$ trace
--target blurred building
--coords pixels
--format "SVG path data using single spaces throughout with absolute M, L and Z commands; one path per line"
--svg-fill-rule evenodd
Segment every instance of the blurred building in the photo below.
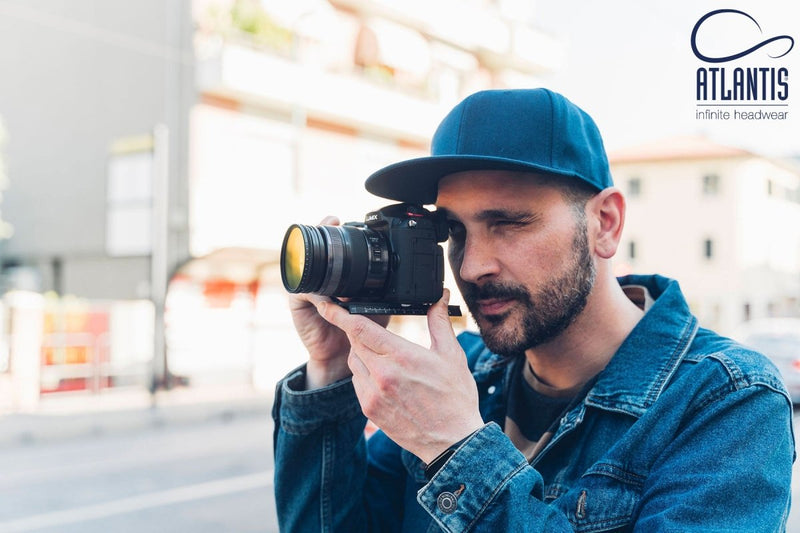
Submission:
M 238 284 L 220 283 L 213 290 L 225 300 L 245 302 L 248 279 L 258 283 L 253 315 L 252 373 L 269 381 L 292 354 L 298 364 L 304 357 L 291 325 L 277 268 L 278 254 L 286 227 L 295 222 L 314 224 L 330 213 L 344 220 L 363 220 L 365 214 L 390 202 L 367 194 L 362 183 L 371 172 L 398 160 L 427 155 L 430 137 L 446 112 L 465 95 L 484 88 L 540 85 L 539 77 L 557 67 L 562 56 L 558 42 L 535 29 L 531 1 L 440 0 L 397 3 L 386 0 L 305 0 L 297 2 L 228 0 L 196 0 L 194 6 L 198 101 L 191 111 L 190 179 L 190 248 L 195 258 L 178 273 L 186 317 L 198 300 L 196 280 L 204 280 L 206 297 L 211 264 L 226 256 L 238 256 Z M 179 369 L 184 354 L 196 353 L 202 339 L 174 332 L 189 349 L 171 352 L 172 367 Z M 414 319 L 394 321 L 405 335 L 415 336 Z M 247 256 L 253 257 L 250 279 L 247 273 Z
M 161 156 L 169 181 L 168 263 L 175 264 L 188 257 L 186 170 L 189 110 L 195 99 L 191 13 L 189 1 L 108 2 L 100 0 L 77 0 L 73 2 L 31 2 L 10 0 L 0 3 L 0 111 L 6 130 L 6 166 L 10 183 L 3 202 L 4 218 L 13 222 L 14 236 L 2 244 L 0 254 L 6 286 L 73 294 L 91 298 L 150 298 L 153 199 L 155 194 L 151 176 Z M 154 154 L 153 131 L 160 124 L 167 130 L 166 152 Z
M 7 132 L 6 161 L 10 185 L 3 203 L 3 218 L 14 226 L 14 236 L 0 243 L 3 288 L 76 296 L 66 302 L 48 297 L 35 304 L 54 316 L 41 318 L 50 341 L 39 355 L 52 364 L 115 362 L 133 323 L 142 335 L 159 335 L 159 313 L 155 333 L 144 323 L 153 318 L 153 308 L 111 316 L 115 301 L 152 300 L 157 311 L 166 297 L 166 338 L 173 373 L 202 373 L 212 379 L 234 374 L 268 382 L 276 364 L 284 368 L 298 352 L 276 266 L 284 229 L 292 222 L 316 223 L 327 213 L 352 221 L 387 202 L 366 194 L 362 182 L 373 171 L 394 161 L 426 154 L 434 128 L 455 101 L 481 88 L 540 85 L 537 78 L 557 67 L 562 56 L 558 42 L 534 28 L 533 2 L 518 0 L 412 0 L 399 5 L 388 0 L 179 0 L 35 2 L 8 0 L 0 3 L 0 112 Z M 84 332 L 58 326 L 82 322 L 100 330 L 78 347 L 65 341 Z M 107 375 L 94 368 L 91 377 L 74 377 L 103 384 Z M 122 359 L 141 362 L 140 348 Z M 79 321 L 74 315 L 75 305 L 86 309 Z M 47 379 L 58 389 L 57 371 Z
M 531 27 L 530 1 L 436 1 L 398 3 L 384 0 L 306 0 L 297 2 L 226 0 L 199 0 L 195 2 L 198 101 L 191 114 L 192 143 L 190 150 L 190 244 L 193 255 L 200 256 L 222 247 L 237 246 L 277 249 L 287 223 L 302 220 L 316 223 L 326 212 L 357 220 L 383 200 L 368 196 L 362 184 L 370 173 L 391 162 L 426 154 L 430 137 L 441 118 L 460 98 L 476 90 L 492 87 L 536 85 L 538 76 L 551 70 L 560 59 L 557 43 Z
M 742 322 L 763 317 L 800 316 L 800 168 L 795 161 L 779 161 L 733 147 L 720 145 L 701 137 L 683 137 L 625 149 L 609 154 L 615 182 L 628 196 L 628 215 L 616 267 L 619 272 L 656 272 L 678 279 L 702 325 L 733 335 Z
M 5 128 L 4 160 L 9 183 L 3 199 L 3 217 L 13 225 L 13 236 L 0 240 L 0 284 L 4 295 L 0 384 L 0 409 L 34 409 L 39 393 L 79 390 L 99 391 L 113 386 L 149 384 L 154 353 L 163 353 L 162 308 L 170 270 L 189 258 L 187 171 L 190 109 L 195 100 L 193 33 L 189 0 L 128 2 L 93 0 L 64 2 L 0 1 L 0 112 Z

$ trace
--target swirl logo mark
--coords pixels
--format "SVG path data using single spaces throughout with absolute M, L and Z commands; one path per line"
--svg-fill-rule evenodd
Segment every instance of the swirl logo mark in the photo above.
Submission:
M 732 61 L 746 56 L 763 47 L 778 41 L 788 41 L 789 45 L 787 50 L 781 54 L 776 56 L 769 56 L 775 59 L 785 56 L 791 51 L 794 45 L 794 39 L 788 35 L 782 35 L 773 37 L 765 40 L 741 52 L 727 56 L 721 57 L 710 57 L 703 54 L 699 51 L 696 42 L 697 34 L 702 24 L 710 18 L 716 15 L 724 13 L 732 13 L 745 16 L 753 22 L 761 33 L 764 33 L 757 21 L 751 16 L 743 11 L 732 9 L 720 9 L 709 12 L 698 20 L 693 29 L 691 36 L 691 44 L 692 50 L 696 57 L 703 61 L 710 63 L 720 63 Z

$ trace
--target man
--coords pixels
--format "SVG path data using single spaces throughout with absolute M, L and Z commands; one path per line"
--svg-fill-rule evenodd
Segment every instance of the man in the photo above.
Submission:
M 449 258 L 458 286 L 481 332 L 455 337 L 446 312 L 448 294 L 428 312 L 431 348 L 414 345 L 366 317 L 353 315 L 319 295 L 294 295 L 290 300 L 296 327 L 309 352 L 309 363 L 278 384 L 275 408 L 276 498 L 281 528 L 286 531 L 448 531 L 633 531 L 783 531 L 789 507 L 791 470 L 794 454 L 791 405 L 777 370 L 764 357 L 698 326 L 676 282 L 659 276 L 613 277 L 610 261 L 620 241 L 625 212 L 624 196 L 613 186 L 601 137 L 590 117 L 564 97 L 544 89 L 481 92 L 468 97 L 448 114 L 433 137 L 431 157 L 401 162 L 374 173 L 366 183 L 370 192 L 400 201 L 436 205 L 450 220 Z M 366 441 L 362 433 L 367 417 L 382 429 Z

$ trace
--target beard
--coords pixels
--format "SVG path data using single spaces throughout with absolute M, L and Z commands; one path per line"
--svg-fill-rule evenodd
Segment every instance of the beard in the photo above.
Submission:
M 532 294 L 524 285 L 496 282 L 490 282 L 480 286 L 462 281 L 460 288 L 466 304 L 478 324 L 484 343 L 494 353 L 501 355 L 517 354 L 550 341 L 567 329 L 584 309 L 595 282 L 596 269 L 589 252 L 585 222 L 578 225 L 572 245 L 572 256 L 565 269 L 546 280 L 541 289 Z M 494 298 L 515 300 L 519 305 L 502 314 L 482 315 L 479 310 L 478 300 Z M 514 314 L 522 315 L 515 319 Z

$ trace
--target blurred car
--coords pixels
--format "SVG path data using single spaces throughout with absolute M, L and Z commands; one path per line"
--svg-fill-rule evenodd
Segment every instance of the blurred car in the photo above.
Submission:
M 745 324 L 740 328 L 739 341 L 769 357 L 779 369 L 784 379 L 785 384 L 795 405 L 800 404 L 800 318 L 767 318 L 754 320 Z

